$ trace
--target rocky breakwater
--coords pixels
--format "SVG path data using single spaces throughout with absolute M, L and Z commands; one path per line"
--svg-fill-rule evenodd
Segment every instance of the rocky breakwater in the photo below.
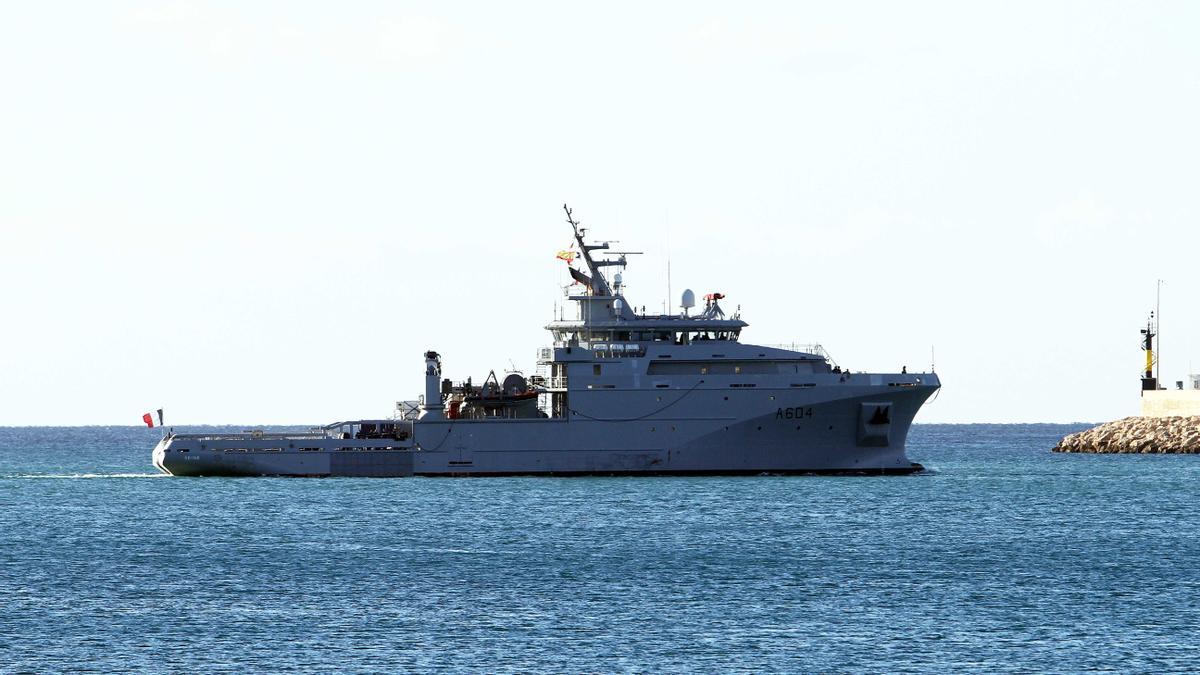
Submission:
M 1200 454 L 1200 416 L 1174 416 L 1170 417 L 1130 417 L 1106 423 L 1065 437 L 1053 448 L 1053 452 L 1086 453 L 1113 453 L 1164 454 L 1177 453 Z

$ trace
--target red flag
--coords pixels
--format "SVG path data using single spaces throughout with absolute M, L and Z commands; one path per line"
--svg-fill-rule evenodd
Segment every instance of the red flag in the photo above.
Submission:
M 153 419 L 150 413 L 145 413 L 143 416 L 143 420 L 148 427 L 154 427 Z

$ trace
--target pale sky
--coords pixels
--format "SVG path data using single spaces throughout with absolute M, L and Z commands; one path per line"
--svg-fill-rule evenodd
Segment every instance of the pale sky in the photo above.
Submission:
M 933 346 L 944 389 L 917 422 L 1101 421 L 1137 413 L 1141 328 L 1163 278 L 1163 379 L 1172 383 L 1200 367 L 1200 3 L 1037 2 L 980 3 L 581 3 L 13 2 L 0 6 L 0 312 L 0 425 L 137 424 L 144 411 L 164 406 L 169 423 L 310 424 L 390 414 L 394 402 L 422 392 L 423 351 L 436 348 L 455 381 L 517 366 L 530 373 L 566 276 L 554 253 L 570 243 L 562 202 L 596 235 L 643 252 L 625 274 L 631 304 L 662 309 L 670 254 L 673 307 L 683 289 L 723 292 L 749 323 L 744 342 L 821 342 L 842 365 L 857 370 L 926 370 Z

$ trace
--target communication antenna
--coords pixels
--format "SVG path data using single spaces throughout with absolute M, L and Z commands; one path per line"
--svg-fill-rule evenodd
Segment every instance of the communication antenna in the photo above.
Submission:
M 672 291 L 670 241 L 670 228 L 669 209 L 665 209 L 664 218 L 666 222 L 667 236 L 667 296 L 664 302 L 664 315 L 667 314 L 667 309 L 673 296 Z
M 936 364 L 935 351 L 935 347 L 931 344 L 931 368 L 930 373 L 936 373 L 936 369 L 935 364 Z
M 1156 308 L 1155 312 L 1156 322 L 1156 327 L 1158 330 L 1158 346 L 1157 359 L 1155 362 L 1155 373 L 1154 375 L 1156 382 L 1161 382 L 1161 295 L 1161 288 L 1163 281 L 1158 278 L 1156 289 Z
M 667 271 L 667 276 L 668 294 L 667 292 L 668 301 L 672 297 L 671 284 L 671 266 L 669 254 L 668 250 Z

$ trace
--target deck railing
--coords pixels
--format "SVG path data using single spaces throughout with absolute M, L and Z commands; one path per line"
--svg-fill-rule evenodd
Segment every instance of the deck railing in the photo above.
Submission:
M 764 344 L 761 346 L 773 348 L 814 354 L 822 357 L 833 363 L 834 361 L 832 357 L 824 347 L 818 343 L 809 343 L 791 342 L 793 343 L 775 344 Z
M 300 440 L 326 438 L 328 434 L 324 431 L 294 432 L 263 432 L 248 430 L 239 434 L 219 433 L 202 433 L 198 434 L 180 433 L 172 436 L 205 441 L 240 440 L 245 440 L 249 434 L 252 440 Z

